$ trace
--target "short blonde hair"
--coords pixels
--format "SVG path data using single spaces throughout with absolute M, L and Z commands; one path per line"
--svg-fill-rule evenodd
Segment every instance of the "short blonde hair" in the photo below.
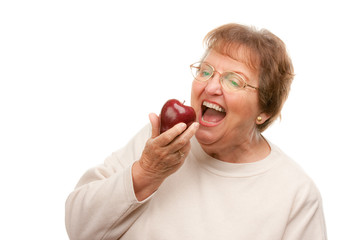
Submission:
M 266 29 L 256 30 L 255 28 L 233 23 L 218 27 L 207 34 L 204 39 L 204 43 L 207 48 L 206 54 L 212 49 L 220 53 L 228 56 L 236 60 L 240 58 L 237 54 L 240 47 L 246 50 L 245 56 L 241 56 L 249 67 L 259 72 L 259 88 L 258 92 L 259 102 L 259 106 L 262 112 L 270 115 L 270 118 L 262 124 L 258 125 L 258 129 L 261 133 L 275 120 L 280 116 L 282 108 L 288 96 L 294 75 L 294 71 L 292 62 L 287 52 L 284 42 L 279 38 Z

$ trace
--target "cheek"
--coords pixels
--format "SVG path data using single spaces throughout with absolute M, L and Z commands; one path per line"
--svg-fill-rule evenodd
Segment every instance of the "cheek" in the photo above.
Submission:
M 195 107 L 199 106 L 198 101 L 200 100 L 199 98 L 204 89 L 205 84 L 194 80 L 192 84 L 191 97 L 191 104 L 193 108 L 197 108 Z
M 238 116 L 242 116 L 242 118 L 246 118 L 253 119 L 256 114 L 257 116 L 258 112 L 258 102 L 256 97 L 250 95 L 250 96 L 246 93 L 244 94 L 239 94 L 235 96 L 228 97 L 227 101 L 229 109 L 231 109 L 232 113 Z

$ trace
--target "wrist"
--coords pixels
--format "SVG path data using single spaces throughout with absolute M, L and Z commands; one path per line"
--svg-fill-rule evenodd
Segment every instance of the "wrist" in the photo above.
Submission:
M 133 164 L 132 169 L 132 176 L 134 192 L 136 197 L 138 201 L 140 201 L 144 200 L 155 192 L 159 187 L 163 181 L 164 179 L 160 178 L 160 177 L 145 170 L 144 169 L 141 165 L 139 161 L 137 161 Z

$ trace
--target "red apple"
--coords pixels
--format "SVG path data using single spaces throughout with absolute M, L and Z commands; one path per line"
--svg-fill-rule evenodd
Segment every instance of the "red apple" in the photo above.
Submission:
M 196 115 L 194 110 L 191 106 L 187 106 L 175 99 L 171 99 L 166 102 L 162 108 L 160 116 L 161 125 L 160 128 L 160 133 L 162 133 L 166 131 L 171 128 L 178 123 L 182 122 L 186 123 L 188 128 L 196 119 Z

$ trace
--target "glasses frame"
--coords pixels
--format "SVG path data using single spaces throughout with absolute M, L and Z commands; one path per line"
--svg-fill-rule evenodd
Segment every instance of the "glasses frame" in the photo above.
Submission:
M 222 77 L 224 73 L 231 73 L 236 75 L 244 82 L 244 86 L 243 87 L 238 89 L 239 90 L 234 90 L 232 91 L 237 91 L 243 89 L 244 89 L 247 87 L 253 88 L 253 89 L 257 90 L 260 88 L 251 85 L 247 83 L 243 76 L 238 73 L 231 71 L 226 71 L 222 73 L 218 72 L 213 66 L 208 63 L 206 63 L 213 71 L 211 75 L 205 81 L 197 79 L 197 78 L 198 77 L 194 76 L 193 71 L 191 71 L 194 78 L 198 81 L 202 82 L 206 82 L 213 77 L 216 72 L 219 74 L 220 78 L 221 85 L 225 88 L 227 88 L 223 86 L 223 77 Z M 200 67 L 194 66 L 197 64 L 201 64 L 205 62 L 198 61 L 200 62 L 196 62 L 190 65 L 190 69 L 196 69 L 200 70 Z

